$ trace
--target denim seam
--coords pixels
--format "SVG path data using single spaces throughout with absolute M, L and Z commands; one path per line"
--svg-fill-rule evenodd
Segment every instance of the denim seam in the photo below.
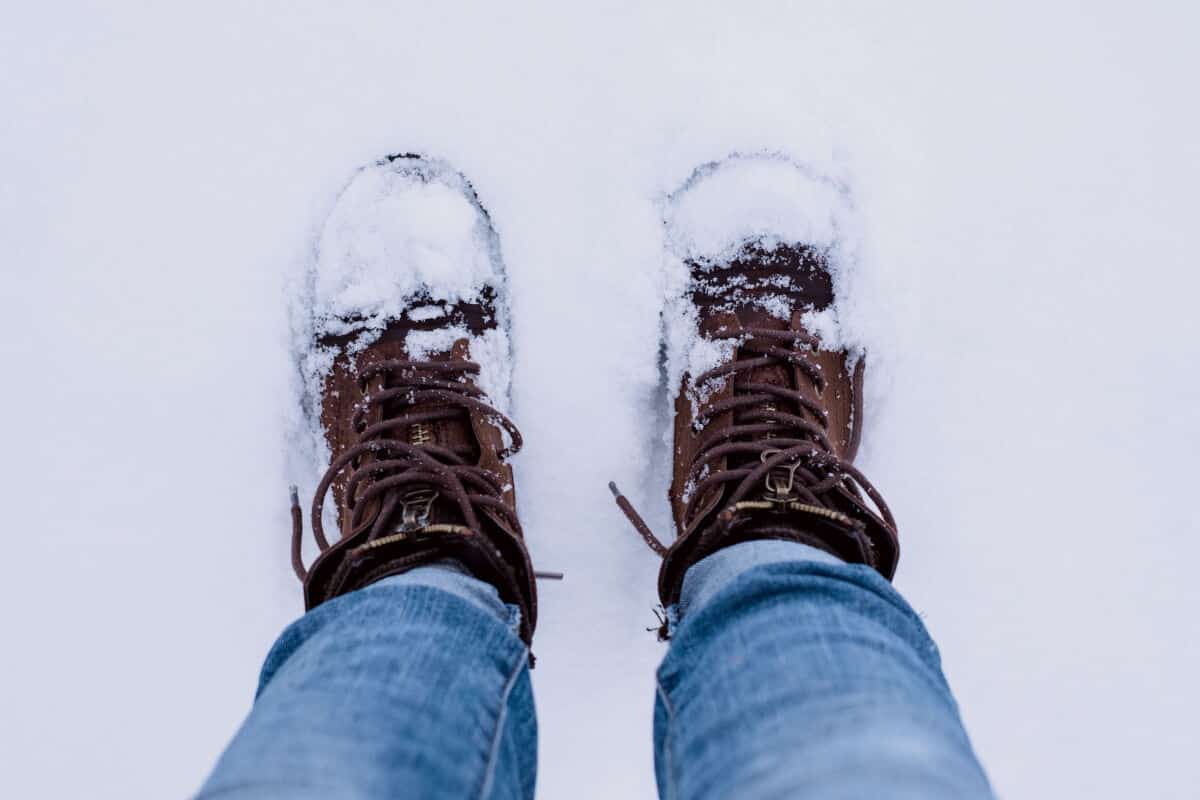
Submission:
M 496 725 L 486 767 L 482 786 L 479 795 L 480 800 L 486 800 L 491 794 L 494 782 L 496 767 L 499 757 L 508 710 L 508 701 L 528 657 L 528 649 L 522 648 L 513 671 L 507 680 L 500 699 L 500 706 L 497 716 Z
M 665 767 L 666 779 L 665 783 L 666 795 L 662 800 L 672 800 L 677 797 L 674 764 L 674 757 L 672 747 L 672 734 L 675 724 L 675 712 L 668 694 L 663 686 L 660 678 L 656 675 L 656 687 L 658 694 L 662 701 L 667 717 L 666 733 L 664 733 L 663 750 L 666 763 Z
M 232 793 L 250 792 L 252 789 L 256 795 L 258 790 L 265 789 L 270 790 L 282 788 L 280 782 L 274 781 L 246 780 L 224 785 L 211 790 L 203 786 L 200 793 L 192 797 L 192 800 L 209 800 L 213 798 L 228 796 Z M 313 784 L 296 782 L 282 785 L 294 788 L 310 789 L 315 788 Z

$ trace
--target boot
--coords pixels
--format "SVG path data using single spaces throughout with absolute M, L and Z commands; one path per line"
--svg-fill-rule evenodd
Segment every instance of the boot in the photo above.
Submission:
M 844 191 L 834 183 L 809 175 L 786 158 L 739 157 L 702 167 L 670 202 L 667 234 L 674 288 L 664 317 L 668 366 L 674 390 L 674 472 L 669 494 L 677 536 L 669 548 L 661 544 L 622 497 L 617 500 L 651 547 L 664 556 L 658 586 L 663 606 L 677 603 L 686 570 L 704 557 L 736 543 L 765 539 L 789 540 L 811 545 L 852 563 L 867 564 L 891 580 L 899 557 L 896 524 L 882 497 L 852 464 L 862 435 L 864 355 L 824 343 L 817 329 L 830 327 L 835 301 L 833 268 L 844 253 L 839 237 L 846 208 Z
M 510 458 L 522 446 L 519 431 L 503 412 L 508 402 L 510 370 L 506 279 L 496 235 L 470 184 L 445 163 L 412 155 L 391 156 L 360 171 L 341 195 L 323 231 L 313 285 L 312 348 L 304 362 L 313 415 L 319 415 L 329 466 L 316 488 L 309 519 L 320 556 L 306 569 L 301 554 L 303 527 L 298 499 L 293 489 L 293 566 L 303 585 L 307 608 L 420 565 L 450 560 L 497 588 L 502 599 L 521 608 L 521 636 L 531 641 L 537 614 L 535 579 L 517 515 Z M 336 537 L 325 534 L 324 506 L 330 495 L 336 508 Z

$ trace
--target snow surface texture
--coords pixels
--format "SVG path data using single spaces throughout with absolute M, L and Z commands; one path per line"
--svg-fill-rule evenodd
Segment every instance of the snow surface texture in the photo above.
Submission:
M 1176 3 L 767 3 L 321 4 L 267 0 L 256 4 L 23 4 L 0 27 L 0 243 L 4 257 L 3 498 L 9 537 L 0 589 L 5 655 L 0 671 L 2 797 L 179 798 L 197 786 L 249 707 L 259 666 L 273 638 L 302 608 L 289 563 L 284 418 L 294 373 L 284 283 L 314 264 L 323 224 L 355 168 L 392 152 L 428 152 L 468 175 L 500 236 L 512 293 L 513 413 L 527 442 L 515 465 L 521 515 L 539 568 L 565 570 L 566 581 L 542 586 L 535 681 L 541 724 L 541 797 L 652 798 L 651 712 L 660 646 L 650 633 L 656 562 L 613 505 L 605 483 L 615 478 L 658 531 L 667 531 L 658 338 L 664 286 L 664 204 L 698 166 L 735 152 L 782 152 L 850 184 L 863 237 L 838 320 L 870 349 L 861 467 L 882 490 L 900 522 L 903 551 L 897 583 L 933 630 L 974 742 L 1004 797 L 1191 798 L 1198 784 L 1200 519 L 1193 505 L 1194 455 L 1200 448 L 1200 333 L 1196 325 L 1195 188 L 1200 182 L 1195 5 Z

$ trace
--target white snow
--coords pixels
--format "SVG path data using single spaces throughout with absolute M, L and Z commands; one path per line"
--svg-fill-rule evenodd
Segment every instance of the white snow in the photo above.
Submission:
M 470 338 L 470 333 L 465 327 L 457 326 L 449 326 L 428 331 L 410 331 L 405 338 L 405 348 L 410 358 L 417 360 L 425 360 L 435 354 L 448 352 L 459 339 Z
M 403 158 L 363 167 L 343 191 L 326 222 L 318 248 L 311 307 L 321 332 L 343 333 L 363 327 L 381 330 L 386 322 L 399 316 L 419 292 L 428 292 L 428 300 L 450 302 L 476 300 L 484 286 L 498 287 L 503 277 L 493 231 L 460 175 L 443 163 Z
M 408 313 L 408 317 L 415 321 L 425 321 L 442 318 L 446 313 L 446 308 L 441 305 L 430 304 L 413 307 Z
M 832 350 L 843 349 L 852 349 L 851 342 L 852 338 L 839 323 L 835 304 L 820 310 L 810 309 L 802 315 L 802 323 L 806 331 L 817 336 L 820 340 L 824 348 Z M 852 356 L 851 366 L 855 363 Z
M 287 432 L 294 377 L 287 291 L 315 262 L 325 220 L 356 169 L 392 152 L 423 152 L 468 175 L 498 232 L 512 293 L 512 413 L 527 442 L 516 462 L 516 494 L 537 567 L 566 571 L 566 581 L 542 586 L 535 681 L 541 724 L 541 797 L 652 798 L 651 713 L 659 646 L 651 633 L 656 562 L 613 505 L 605 483 L 615 478 L 659 533 L 669 531 L 658 316 L 670 289 L 664 269 L 666 200 L 699 166 L 733 153 L 781 153 L 849 189 L 859 250 L 841 279 L 837 325 L 869 350 L 863 468 L 899 518 L 903 550 L 897 584 L 932 628 L 975 743 L 1003 797 L 1190 798 L 1200 782 L 1195 726 L 1200 670 L 1200 518 L 1191 502 L 1200 433 L 1200 330 L 1196 327 L 1195 186 L 1200 183 L 1195 6 L 1179 3 L 683 3 L 326 3 L 22 4 L 0 25 L 0 202 L 3 500 L 7 538 L 0 589 L 5 657 L 0 668 L 0 795 L 7 797 L 180 797 L 195 789 L 249 707 L 262 656 L 303 604 L 288 563 Z M 327 301 L 402 297 L 405 286 L 353 270 L 328 283 Z M 466 214 L 449 211 L 427 232 L 445 255 L 474 237 Z M 416 239 L 366 238 L 360 256 L 426 257 Z
M 720 262 L 730 260 L 745 242 L 784 243 L 802 242 L 823 250 L 835 246 L 849 210 L 846 188 L 827 176 L 821 175 L 780 154 L 760 153 L 747 154 L 735 153 L 702 167 L 673 195 L 666 214 L 668 248 L 682 259 Z
M 512 370 L 510 340 L 507 332 L 502 329 L 491 329 L 478 336 L 474 336 L 463 326 L 448 326 L 428 331 L 416 330 L 408 332 L 405 339 L 405 348 L 410 358 L 417 360 L 424 360 L 435 354 L 448 352 L 459 339 L 467 339 L 470 356 L 480 367 L 477 383 L 493 406 L 502 413 L 508 412 L 511 374 Z

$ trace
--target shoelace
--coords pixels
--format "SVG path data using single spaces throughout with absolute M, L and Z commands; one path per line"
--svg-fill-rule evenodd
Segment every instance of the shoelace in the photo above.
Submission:
M 359 440 L 331 463 L 316 489 L 310 514 L 312 533 L 322 554 L 332 546 L 324 533 L 322 515 L 326 496 L 339 474 L 350 471 L 343 490 L 350 531 L 357 532 L 369 521 L 363 515 L 377 496 L 382 501 L 362 548 L 377 547 L 413 533 L 452 532 L 478 536 L 481 530 L 477 509 L 490 508 L 519 536 L 522 532 L 516 514 L 502 499 L 504 488 L 498 475 L 465 461 L 474 451 L 469 445 L 445 447 L 432 443 L 431 426 L 440 420 L 464 420 L 471 409 L 500 424 L 512 442 L 499 455 L 503 460 L 521 449 L 522 438 L 514 423 L 482 399 L 484 392 L 462 378 L 481 369 L 473 362 L 443 362 L 388 360 L 364 368 L 359 377 L 365 395 L 352 420 Z M 292 564 L 302 583 L 308 575 L 302 557 L 303 521 L 296 489 L 291 487 Z M 459 510 L 463 524 L 428 524 L 428 512 L 437 497 L 450 502 Z M 403 504 L 401 532 L 389 533 L 384 531 L 399 504 Z M 369 425 L 366 418 L 379 408 L 381 419 Z M 373 381 L 381 385 L 373 392 L 366 389 Z M 356 465 L 356 461 L 369 454 L 375 457 Z M 418 411 L 412 407 L 438 404 Z M 366 481 L 366 487 L 358 497 L 358 488 Z M 397 438 L 397 432 L 405 432 L 405 438 Z M 548 573 L 541 577 L 562 577 Z
M 691 488 L 680 530 L 686 535 L 698 526 L 698 504 L 693 502 L 718 485 L 737 483 L 717 518 L 727 530 L 740 511 L 780 509 L 820 516 L 855 528 L 863 523 L 833 507 L 832 493 L 840 489 L 840 499 L 894 531 L 896 522 L 881 495 L 853 465 L 835 455 L 828 437 L 828 416 L 824 409 L 794 389 L 744 379 L 744 373 L 770 366 L 795 366 L 811 381 L 819 393 L 827 384 L 817 365 L 796 347 L 815 348 L 820 340 L 804 331 L 749 328 L 716 332 L 713 339 L 739 339 L 739 358 L 704 372 L 694 382 L 696 390 L 721 379 L 734 380 L 733 394 L 699 413 L 693 422 L 700 429 L 719 414 L 733 411 L 734 425 L 711 432 L 700 444 L 689 467 L 685 484 Z M 623 513 L 654 552 L 662 556 L 669 550 L 612 482 L 608 485 Z M 779 408 L 780 400 L 810 412 L 818 423 Z M 719 460 L 731 457 L 745 462 L 741 466 L 717 468 Z M 765 486 L 763 500 L 748 499 Z M 879 513 L 864 502 L 864 492 Z

